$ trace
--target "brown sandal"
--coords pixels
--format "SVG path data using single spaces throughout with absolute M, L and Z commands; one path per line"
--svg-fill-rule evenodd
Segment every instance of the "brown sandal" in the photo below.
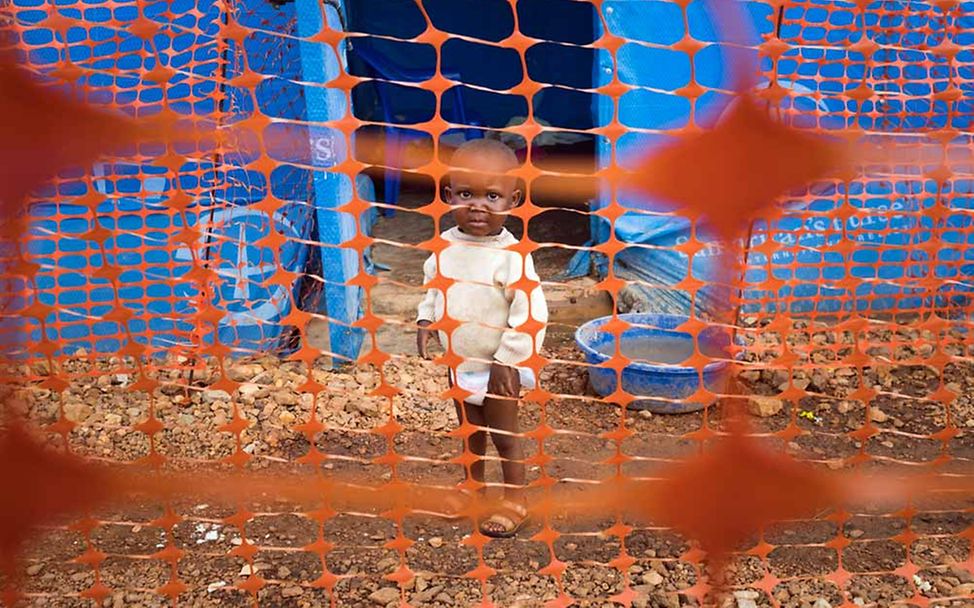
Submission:
M 529 520 L 529 514 L 526 506 L 506 500 L 501 503 L 499 510 L 481 523 L 479 527 L 481 533 L 492 538 L 513 538 L 525 525 Z M 496 527 L 488 526 L 493 523 Z

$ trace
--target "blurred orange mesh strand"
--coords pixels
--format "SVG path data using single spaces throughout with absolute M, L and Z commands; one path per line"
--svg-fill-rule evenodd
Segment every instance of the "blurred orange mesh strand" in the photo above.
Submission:
M 488 5 L 510 23 L 509 33 L 492 37 L 448 21 L 439 2 L 389 2 L 408 37 L 361 20 L 325 1 L 310 24 L 306 4 L 133 2 L 6 3 L 0 85 L 4 166 L 0 198 L 9 221 L 2 245 L 5 420 L 0 437 L 0 473 L 6 485 L 0 539 L 5 602 L 41 605 L 536 605 L 729 606 L 967 605 L 974 600 L 968 427 L 973 426 L 970 319 L 972 2 L 665 2 L 509 0 L 461 7 L 470 22 Z M 423 260 L 446 252 L 452 210 L 442 191 L 457 142 L 485 133 L 515 145 L 525 200 L 508 218 L 521 264 L 510 293 L 532 291 L 525 255 L 533 257 L 552 309 L 545 346 L 522 363 L 540 380 L 519 405 L 530 521 L 515 539 L 489 539 L 476 524 L 502 508 L 495 455 L 487 456 L 486 496 L 471 478 L 482 429 L 449 404 L 474 395 L 446 378 L 464 359 L 452 346 L 463 322 L 448 315 L 429 326 L 451 337 L 431 362 L 414 356 L 415 308 L 427 288 L 446 292 L 457 282 L 443 273 L 423 278 Z M 687 348 L 661 342 L 661 354 L 623 348 L 624 337 L 646 325 L 622 313 L 647 292 L 681 293 L 689 312 L 665 329 L 688 335 Z M 693 379 L 681 396 L 628 391 L 630 373 L 661 357 Z M 593 56 L 592 86 L 533 78 L 551 47 Z M 521 78 L 474 81 L 454 64 L 463 45 L 500 52 Z M 412 57 L 410 43 L 432 58 L 429 68 L 379 74 L 354 62 L 371 52 Z M 686 219 L 685 235 L 662 244 L 631 241 L 625 226 L 646 219 Z M 573 330 L 596 315 L 611 340 L 601 359 L 585 358 L 571 342 Z M 536 20 L 553 10 L 592 19 L 592 34 L 560 39 Z M 506 124 L 483 125 L 464 115 L 462 104 L 478 95 L 493 107 L 520 99 Z M 567 93 L 558 103 L 599 114 L 590 125 L 552 124 L 543 94 Z M 651 280 L 626 268 L 635 250 L 687 267 Z M 630 108 L 678 103 L 686 121 L 645 126 Z M 560 272 L 575 252 L 596 256 L 586 277 L 569 279 Z M 686 78 L 674 84 L 647 67 L 677 56 Z M 717 83 L 704 67 L 708 53 L 724 53 L 728 77 Z M 676 24 L 670 38 L 632 27 L 638 16 L 647 27 Z M 512 329 L 535 337 L 545 324 L 530 316 Z M 593 389 L 600 370 L 615 378 L 612 390 Z M 747 20 L 756 22 L 762 40 L 746 41 Z M 356 334 L 363 346 L 346 353 L 343 340 Z M 330 58 L 316 74 L 312 54 Z

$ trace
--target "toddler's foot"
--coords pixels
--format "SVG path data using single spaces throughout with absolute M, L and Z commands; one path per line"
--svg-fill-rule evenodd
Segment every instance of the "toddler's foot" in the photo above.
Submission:
M 498 511 L 480 523 L 480 532 L 486 536 L 494 538 L 513 538 L 527 522 L 529 518 L 528 509 L 523 505 L 506 499 L 501 505 Z

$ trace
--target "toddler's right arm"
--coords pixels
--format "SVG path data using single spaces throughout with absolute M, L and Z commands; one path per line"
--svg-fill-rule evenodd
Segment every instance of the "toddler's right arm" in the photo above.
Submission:
M 436 290 L 431 288 L 426 293 L 418 308 L 417 323 L 418 327 L 417 338 L 417 348 L 418 354 L 424 358 L 429 358 L 428 345 L 430 339 L 434 337 L 434 332 L 428 329 L 428 326 L 435 321 L 435 306 Z M 428 258 L 424 264 L 424 284 L 429 283 L 436 275 L 436 257 L 433 255 Z

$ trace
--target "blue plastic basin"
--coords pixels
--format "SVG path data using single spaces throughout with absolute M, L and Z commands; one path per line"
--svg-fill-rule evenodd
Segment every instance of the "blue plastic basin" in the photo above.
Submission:
M 634 409 L 646 409 L 655 413 L 687 413 L 701 410 L 709 404 L 684 400 L 699 389 L 700 374 L 697 368 L 680 365 L 694 353 L 694 342 L 691 334 L 674 330 L 688 320 L 686 316 L 659 314 L 623 314 L 618 317 L 631 325 L 621 335 L 621 353 L 631 361 L 622 372 L 623 389 L 637 399 L 628 406 Z M 597 366 L 606 362 L 615 352 L 615 335 L 600 328 L 613 317 L 602 317 L 586 323 L 577 330 L 575 339 L 590 365 L 589 376 L 592 387 L 602 397 L 616 392 L 617 374 L 615 370 Z M 723 374 L 728 365 L 727 347 L 730 338 L 719 328 L 706 328 L 700 333 L 699 340 L 702 353 L 709 357 L 722 359 L 706 365 L 703 371 L 703 379 L 706 389 L 721 393 Z

